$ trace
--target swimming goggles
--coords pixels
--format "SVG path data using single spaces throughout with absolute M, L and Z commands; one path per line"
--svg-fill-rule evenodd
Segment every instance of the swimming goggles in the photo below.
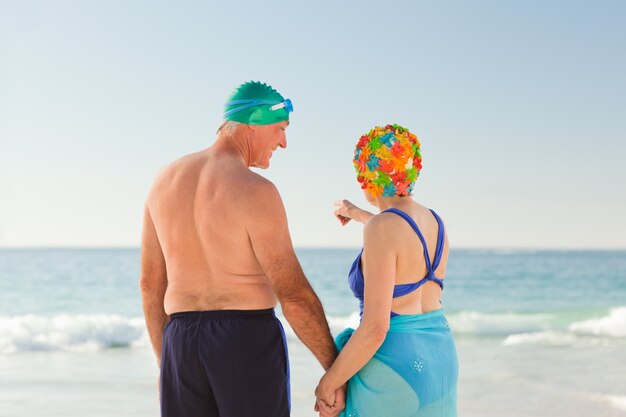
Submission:
M 281 102 L 277 103 L 271 100 L 249 99 L 243 99 L 241 100 L 234 100 L 226 103 L 224 107 L 228 107 L 233 105 L 240 104 L 240 106 L 231 109 L 224 113 L 225 118 L 239 111 L 255 106 L 263 104 L 272 104 L 269 110 L 274 111 L 283 108 L 289 113 L 293 111 L 293 105 L 290 99 L 287 99 Z

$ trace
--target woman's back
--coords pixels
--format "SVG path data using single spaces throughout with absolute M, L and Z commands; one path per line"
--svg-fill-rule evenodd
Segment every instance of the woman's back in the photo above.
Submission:
M 391 304 L 391 317 L 404 314 L 421 314 L 439 309 L 448 252 L 448 246 L 443 223 L 435 212 L 412 201 L 410 205 L 403 204 L 404 211 L 397 207 L 388 208 L 377 216 L 376 222 L 386 224 L 382 231 L 379 227 L 371 238 L 377 241 L 385 242 L 383 250 L 394 252 L 394 268 L 383 274 L 386 276 L 370 276 L 369 280 L 388 280 L 392 278 L 394 283 Z M 364 308 L 365 280 L 363 272 L 371 263 L 379 261 L 379 252 L 370 253 L 364 248 L 352 265 L 349 276 L 349 283 L 355 297 L 359 299 L 362 313 Z M 412 212 L 422 224 L 421 228 L 408 212 Z M 428 230 L 425 234 L 421 229 Z M 393 277 L 387 275 L 393 273 Z
M 430 274 L 429 268 L 433 271 L 433 276 L 443 282 L 445 276 L 449 245 L 443 223 L 438 220 L 434 212 L 410 200 L 411 204 L 393 211 L 385 211 L 378 215 L 385 216 L 394 216 L 393 225 L 396 238 L 397 261 L 395 283 L 396 287 L 404 284 L 410 291 L 410 284 L 418 283 Z M 392 312 L 399 314 L 418 314 L 430 312 L 441 308 L 442 287 L 435 280 L 426 280 L 422 285 L 407 294 L 394 297 L 392 304 Z M 425 249 L 418 233 L 412 226 L 416 227 L 426 243 Z M 428 253 L 429 263 L 425 260 Z M 366 254 L 364 262 L 368 261 Z

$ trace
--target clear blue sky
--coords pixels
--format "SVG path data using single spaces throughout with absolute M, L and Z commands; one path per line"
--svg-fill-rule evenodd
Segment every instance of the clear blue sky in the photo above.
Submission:
M 245 80 L 268 81 L 295 104 L 286 150 L 275 153 L 270 169 L 262 172 L 280 189 L 288 213 L 293 239 L 297 246 L 360 246 L 361 230 L 356 224 L 341 229 L 332 216 L 332 202 L 343 197 L 365 205 L 350 162 L 357 138 L 374 125 L 397 122 L 410 128 L 422 141 L 424 168 L 415 189 L 415 199 L 439 212 L 446 221 L 451 242 L 456 247 L 587 248 L 626 248 L 626 2 L 618 1 L 491 1 L 401 1 L 239 2 L 103 1 L 0 1 L 0 246 L 138 246 L 143 200 L 158 168 L 182 155 L 211 146 L 220 123 L 223 103 L 232 89 Z

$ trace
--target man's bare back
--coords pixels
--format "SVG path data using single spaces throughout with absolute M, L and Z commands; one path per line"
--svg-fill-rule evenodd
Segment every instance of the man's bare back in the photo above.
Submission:
M 274 151 L 287 146 L 285 131 L 289 124 L 288 115 L 293 109 L 291 103 L 265 84 L 250 82 L 239 87 L 225 107 L 224 123 L 213 146 L 174 161 L 158 173 L 146 201 L 142 234 L 141 270 L 140 285 L 147 327 L 161 373 L 161 408 L 163 416 L 194 415 L 262 415 L 282 417 L 288 414 L 288 370 L 283 367 L 287 360 L 285 335 L 273 309 L 280 301 L 282 313 L 300 339 L 317 358 L 324 369 L 329 368 L 337 354 L 321 304 L 301 269 L 290 238 L 285 210 L 278 190 L 270 181 L 251 171 L 250 167 L 267 168 Z M 334 416 L 343 408 L 344 388 L 337 390 Z M 254 374 L 246 363 L 254 357 Z
M 235 309 L 257 309 L 272 308 L 277 305 L 277 299 L 268 278 L 265 274 L 253 250 L 246 226 L 254 220 L 254 204 L 247 192 L 269 182 L 240 163 L 235 156 L 225 155 L 210 148 L 181 158 L 161 170 L 155 181 L 147 202 L 165 259 L 168 284 L 164 302 L 166 314 L 185 311 Z

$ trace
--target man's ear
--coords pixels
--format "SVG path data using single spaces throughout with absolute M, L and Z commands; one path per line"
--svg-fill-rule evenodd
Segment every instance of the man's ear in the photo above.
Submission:
M 257 132 L 257 125 L 245 124 L 244 125 L 246 128 L 246 133 L 250 136 L 254 137 Z

